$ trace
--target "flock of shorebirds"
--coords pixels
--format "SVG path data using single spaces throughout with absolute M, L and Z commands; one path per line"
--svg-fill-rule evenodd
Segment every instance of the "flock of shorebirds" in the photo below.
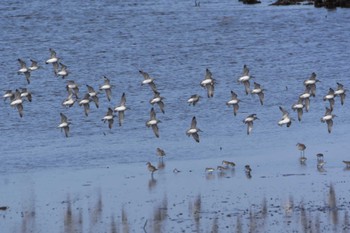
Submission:
M 108 101 L 111 102 L 112 88 L 110 79 L 103 75 L 104 82 L 99 87 L 97 92 L 92 86 L 86 84 L 87 91 L 83 96 L 83 98 L 79 98 L 79 86 L 74 80 L 68 80 L 66 85 L 67 97 L 61 104 L 68 108 L 72 107 L 76 102 L 83 107 L 85 116 L 88 116 L 90 109 L 90 103 L 93 102 L 98 109 L 99 107 L 99 96 L 100 92 L 104 92 Z M 138 70 L 143 79 L 140 85 L 148 85 L 154 93 L 153 98 L 149 101 L 152 106 L 150 113 L 150 118 L 146 122 L 146 126 L 152 129 L 156 137 L 159 137 L 159 132 L 158 123 L 161 122 L 157 117 L 155 109 L 152 105 L 158 105 L 160 112 L 165 113 L 164 97 L 161 96 L 154 79 L 146 71 Z M 292 110 L 297 112 L 297 117 L 298 121 L 302 121 L 302 116 L 304 111 L 308 112 L 310 108 L 310 98 L 316 96 L 316 85 L 319 81 L 313 72 L 310 77 L 303 82 L 305 88 L 304 92 L 300 94 L 296 103 L 291 106 Z M 329 102 L 329 107 L 326 107 L 325 113 L 321 118 L 321 122 L 327 123 L 328 132 L 331 133 L 333 124 L 333 120 L 336 116 L 333 112 L 336 97 L 339 97 L 341 105 L 343 105 L 346 97 L 346 90 L 342 84 L 337 81 L 337 89 L 329 88 L 328 94 L 324 95 L 323 100 Z M 257 82 L 253 81 L 253 88 L 251 88 L 250 81 L 254 78 L 250 73 L 248 66 L 244 64 L 242 73 L 236 81 L 244 85 L 245 94 L 256 95 L 259 99 L 260 104 L 264 106 L 264 93 L 265 89 Z M 6 90 L 3 96 L 4 100 L 10 99 L 10 106 L 17 108 L 20 117 L 23 117 L 23 106 L 24 100 L 32 101 L 32 93 L 26 88 L 19 88 L 15 90 Z M 113 128 L 114 118 L 118 117 L 119 127 L 123 124 L 125 111 L 129 109 L 126 105 L 126 94 L 123 92 L 119 103 L 115 108 L 108 107 L 106 114 L 101 120 L 108 123 L 109 130 Z M 54 50 L 50 48 L 50 57 L 46 60 L 45 64 L 51 64 L 55 75 L 64 79 L 70 74 L 69 70 L 67 66 L 63 64 Z M 41 68 L 37 61 L 31 59 L 31 65 L 27 66 L 24 60 L 18 59 L 19 65 L 18 74 L 24 75 L 29 86 L 32 72 L 35 72 Z M 204 78 L 199 85 L 206 89 L 206 94 L 208 98 L 212 98 L 214 94 L 216 82 L 210 70 L 207 67 Z M 199 134 L 201 131 L 197 126 L 197 118 L 193 116 L 189 127 L 186 131 L 187 136 L 192 136 L 197 143 L 201 142 Z M 283 107 L 279 106 L 282 116 L 278 123 L 279 127 L 285 125 L 289 128 L 293 120 L 288 111 Z M 226 105 L 233 108 L 233 113 L 235 117 L 239 109 L 240 100 L 235 92 L 231 90 L 231 99 L 226 102 Z M 60 115 L 61 120 L 57 127 L 64 131 L 66 137 L 68 137 L 71 123 L 69 119 L 62 111 Z M 242 122 L 247 125 L 247 135 L 252 133 L 254 121 L 259 119 L 256 113 L 251 113 Z M 198 94 L 194 94 L 187 100 L 187 104 L 195 106 L 202 97 Z M 228 161 L 224 161 L 222 166 L 216 168 L 222 170 L 230 166 L 234 168 L 234 163 L 229 164 Z M 147 163 L 148 168 L 152 173 L 157 170 L 151 163 Z M 299 143 L 297 145 L 299 150 L 304 152 L 306 147 Z M 251 169 L 248 164 L 245 168 L 246 173 L 250 175 Z M 157 153 L 164 157 L 165 153 L 157 150 Z M 301 155 L 301 162 L 305 161 L 306 157 Z M 205 170 L 212 173 L 212 168 Z M 322 161 L 317 166 L 322 167 Z M 344 161 L 348 167 L 350 163 Z

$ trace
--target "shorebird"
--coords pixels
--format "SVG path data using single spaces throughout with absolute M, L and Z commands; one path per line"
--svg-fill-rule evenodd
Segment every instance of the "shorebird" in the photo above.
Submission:
M 105 124 L 106 121 L 108 121 L 108 125 L 109 129 L 111 129 L 113 125 L 114 121 L 115 114 L 114 116 L 113 111 L 111 108 L 108 108 L 106 115 L 102 118 L 102 120 Z
M 334 108 L 334 104 L 335 100 L 334 102 L 335 93 L 334 89 L 331 88 L 330 87 L 328 92 L 327 95 L 326 94 L 323 98 L 324 101 L 327 101 L 328 100 L 330 105 L 330 109 L 333 109 Z
M 11 100 L 14 95 L 14 92 L 13 94 L 12 90 L 6 90 L 3 96 L 5 102 L 9 97 Z
M 225 166 L 218 165 L 216 169 L 221 172 L 223 172 L 229 168 L 227 167 L 223 167 Z
M 243 72 L 241 77 L 239 77 L 237 81 L 244 84 L 246 96 L 250 91 L 250 84 L 249 80 L 252 78 L 249 74 L 249 68 L 244 64 L 243 68 Z
M 201 97 L 197 94 L 193 94 L 195 95 L 191 95 L 191 97 L 187 100 L 187 104 L 188 102 L 190 106 L 192 104 L 194 107 Z
M 305 157 L 305 152 L 306 148 L 305 144 L 301 143 L 297 143 L 296 145 L 298 150 L 300 151 L 300 157 Z
M 164 103 L 163 101 L 164 97 L 160 96 L 160 93 L 158 91 L 154 90 L 154 96 L 150 101 L 149 100 L 150 104 L 154 105 L 155 103 L 158 104 L 158 105 L 160 109 L 163 114 L 165 113 L 164 108 Z
M 18 61 L 20 64 L 20 69 L 18 70 L 18 74 L 24 74 L 28 84 L 30 84 L 30 70 L 31 69 L 27 68 L 26 64 L 22 59 L 18 59 Z
M 280 121 L 278 123 L 279 126 L 283 126 L 284 124 L 288 127 L 290 127 L 290 126 L 292 122 L 292 118 L 290 118 L 289 113 L 289 112 L 285 110 L 285 109 L 280 106 L 279 107 L 279 108 L 282 113 L 282 117 Z
M 42 67 L 38 65 L 38 62 L 32 59 L 30 59 L 31 63 L 31 65 L 27 68 L 31 71 L 34 71 L 39 69 L 40 68 Z
M 303 110 L 304 106 L 303 101 L 301 98 L 299 98 L 297 103 L 293 104 L 292 107 L 293 111 L 297 111 L 298 117 L 298 121 L 302 121 L 301 120 L 303 114 Z
M 23 107 L 22 103 L 23 103 L 21 96 L 21 94 L 17 88 L 14 94 L 11 98 L 11 100 L 10 105 L 17 108 L 17 109 L 19 113 L 20 117 L 23 117 Z
M 151 173 L 151 176 L 153 176 L 153 173 L 158 170 L 158 169 L 149 162 L 146 163 L 148 169 Z
M 73 93 L 70 93 L 66 99 L 62 102 L 62 105 L 66 107 L 72 107 L 74 104 L 76 100 L 73 98 Z
M 251 94 L 257 94 L 259 98 L 261 105 L 263 105 L 264 97 L 264 92 L 263 94 L 264 89 L 260 87 L 262 86 L 261 85 L 255 82 L 254 83 L 254 88 L 255 89 L 251 90 Z
M 88 94 L 89 94 L 91 99 L 95 104 L 96 108 L 99 108 L 99 100 L 98 95 L 97 97 L 98 92 L 96 92 L 92 86 L 88 85 L 86 85 L 86 86 L 88 90 Z
M 204 80 L 201 81 L 200 85 L 205 88 L 207 89 L 207 97 L 210 98 L 214 96 L 214 88 L 215 80 L 213 79 L 211 71 L 207 68 L 206 69 L 206 74 Z
M 19 89 L 21 98 L 27 98 L 27 99 L 30 103 L 32 100 L 32 95 L 30 91 L 26 88 L 21 88 Z
M 57 74 L 59 66 L 58 62 L 59 60 L 59 58 L 57 56 L 55 51 L 51 48 L 49 49 L 50 53 L 50 58 L 48 60 L 47 59 L 45 63 L 47 64 L 51 64 L 53 65 L 54 73 Z
M 211 174 L 214 170 L 215 172 L 215 168 L 210 167 L 206 167 L 208 168 L 205 168 L 205 172 Z
M 141 84 L 142 85 L 148 84 L 151 88 L 153 91 L 157 91 L 156 85 L 154 81 L 155 79 L 151 77 L 150 76 L 148 73 L 141 70 L 139 70 L 139 72 L 143 77 L 144 79 Z
M 176 168 L 174 168 L 173 171 L 173 173 L 177 173 L 182 172 Z
M 72 80 L 68 80 L 67 83 L 66 87 L 68 94 L 73 94 L 77 97 L 79 91 L 79 87 L 78 87 L 77 83 L 74 83 L 76 82 Z
M 312 72 L 314 73 L 312 73 L 310 78 L 304 81 L 304 84 L 310 91 L 311 96 L 315 97 L 316 91 L 316 82 L 321 82 L 317 79 L 316 78 L 316 73 Z
M 256 114 L 252 114 L 248 116 L 243 120 L 243 123 L 247 124 L 247 135 L 251 134 L 253 128 L 253 124 L 254 120 L 259 119 Z
M 346 168 L 350 168 L 350 161 L 347 161 L 343 160 L 343 162 L 346 166 Z
M 100 88 L 100 90 L 104 90 L 106 94 L 108 102 L 109 101 L 111 100 L 111 87 L 110 80 L 105 76 L 103 76 L 104 80 L 104 84 L 100 86 L 99 90 Z
M 234 167 L 237 165 L 233 162 L 224 160 L 222 161 L 222 165 L 225 165 L 227 167 Z
M 60 69 L 61 70 L 57 71 L 56 75 L 59 76 L 63 77 L 61 78 L 64 79 L 67 75 L 68 77 L 69 72 L 68 71 L 67 66 L 61 63 L 59 63 L 60 67 Z
M 251 169 L 250 165 L 245 165 L 245 172 L 247 177 L 250 178 L 251 178 L 251 173 L 252 169 Z
M 239 105 L 238 105 L 240 101 L 238 98 L 237 94 L 233 91 L 231 89 L 231 100 L 230 100 L 227 102 L 226 103 L 227 106 L 233 106 L 233 111 L 235 117 L 237 114 L 238 108 L 239 110 Z
M 69 130 L 69 124 L 70 126 L 71 122 L 69 122 L 67 117 L 62 113 L 60 113 L 61 119 L 61 121 L 59 125 L 58 124 L 58 128 L 60 128 L 62 132 L 62 128 L 64 130 L 66 138 L 67 136 L 68 138 Z
M 197 123 L 195 115 L 192 119 L 190 129 L 189 128 L 186 132 L 186 134 L 189 138 L 192 135 L 193 138 L 198 144 L 199 142 L 200 141 L 198 132 L 202 132 L 201 131 L 198 127 L 197 129 Z
M 303 101 L 306 113 L 307 111 L 308 113 L 310 106 L 310 96 L 311 96 L 310 91 L 307 86 L 303 94 L 300 95 L 299 98 L 300 99 Z
M 324 157 L 322 153 L 318 153 L 317 155 L 316 153 L 317 161 L 323 161 L 324 159 Z
M 323 123 L 326 122 L 327 124 L 328 132 L 331 133 L 333 124 L 333 118 L 337 116 L 334 114 L 332 114 L 332 109 L 326 107 L 326 110 L 324 115 L 321 119 L 322 124 Z
M 158 126 L 157 124 L 161 122 L 160 120 L 156 119 L 156 114 L 153 107 L 152 106 L 150 113 L 150 120 L 147 121 L 146 124 L 147 127 L 152 127 L 152 129 L 156 137 L 159 138 L 159 131 Z
M 337 89 L 334 93 L 335 96 L 339 96 L 340 97 L 341 105 L 345 104 L 344 103 L 344 101 L 346 96 L 345 91 L 347 90 L 345 90 L 343 85 L 337 82 Z
M 166 154 L 164 150 L 158 147 L 156 151 L 158 156 L 163 159 L 163 158 Z
M 125 110 L 129 109 L 126 106 L 126 100 L 125 93 L 123 93 L 121 97 L 121 100 L 119 106 L 115 107 L 114 110 L 116 112 L 118 112 L 119 126 L 121 126 L 124 120 L 124 116 Z
M 79 106 L 83 106 L 84 108 L 85 117 L 86 116 L 88 116 L 90 109 L 90 96 L 87 92 L 87 94 L 85 94 L 84 98 L 79 101 Z

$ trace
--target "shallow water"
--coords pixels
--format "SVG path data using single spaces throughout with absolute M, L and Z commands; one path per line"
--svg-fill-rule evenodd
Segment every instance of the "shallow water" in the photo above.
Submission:
M 0 101 L 1 154 L 0 173 L 10 192 L 27 192 L 19 189 L 31 179 L 39 183 L 42 176 L 54 176 L 58 173 L 100 168 L 128 166 L 124 176 L 129 177 L 127 170 L 137 166 L 136 186 L 149 183 L 145 162 L 157 163 L 156 147 L 165 148 L 167 162 L 183 164 L 189 163 L 195 173 L 191 183 L 201 180 L 193 192 L 185 187 L 183 196 L 172 196 L 175 187 L 165 186 L 167 174 L 171 183 L 178 182 L 171 172 L 175 165 L 170 166 L 163 178 L 158 178 L 158 191 L 140 200 L 140 204 L 153 198 L 161 201 L 166 194 L 169 202 L 187 199 L 193 200 L 201 193 L 208 209 L 223 195 L 225 199 L 233 190 L 215 191 L 228 180 L 220 179 L 207 194 L 204 188 L 209 184 L 203 173 L 205 166 L 217 166 L 223 158 L 238 162 L 236 185 L 253 194 L 260 188 L 265 195 L 255 196 L 250 203 L 260 204 L 264 196 L 283 199 L 296 189 L 304 176 L 291 176 L 291 187 L 281 194 L 273 191 L 286 182 L 281 174 L 306 174 L 306 186 L 312 182 L 321 189 L 305 189 L 305 195 L 323 190 L 317 200 L 323 202 L 330 182 L 340 183 L 338 190 L 347 192 L 342 160 L 350 160 L 348 153 L 350 148 L 348 132 L 350 127 L 348 99 L 342 107 L 337 97 L 334 112 L 336 116 L 332 133 L 327 133 L 327 126 L 319 121 L 328 105 L 322 99 L 330 87 L 336 88 L 336 82 L 341 82 L 347 88 L 350 84 L 347 75 L 350 61 L 349 52 L 350 12 L 344 9 L 329 11 L 308 6 L 272 7 L 268 1 L 254 6 L 244 5 L 237 1 L 219 1 L 201 2 L 201 7 L 194 7 L 193 1 L 84 1 L 60 2 L 32 0 L 24 4 L 20 1 L 5 1 L 0 7 L 0 65 L 2 69 L 0 80 L 1 90 L 26 87 L 33 92 L 33 102 L 24 102 L 24 117 L 20 118 L 17 110 L 10 107 L 8 101 Z M 113 86 L 111 102 L 108 102 L 104 93 L 100 93 L 100 109 L 91 104 L 90 116 L 85 117 L 83 108 L 75 104 L 71 109 L 64 108 L 60 103 L 68 96 L 65 87 L 67 80 L 75 80 L 80 86 L 79 96 L 85 95 L 87 83 L 97 89 L 103 82 L 103 75 L 109 77 Z M 138 73 L 139 68 L 156 78 L 157 88 L 165 99 L 165 115 L 155 106 L 159 120 L 160 138 L 156 138 L 151 130 L 145 126 L 152 106 L 148 103 L 153 95 L 149 86 L 141 86 L 142 76 Z M 290 107 L 304 91 L 303 81 L 315 71 L 321 81 L 317 86 L 316 97 L 311 99 L 310 112 L 304 114 L 301 123 Z M 264 107 L 259 104 L 258 96 L 244 95 L 244 87 L 236 82 L 246 63 L 256 81 L 266 89 Z M 123 126 L 119 128 L 117 118 L 111 131 L 101 120 L 108 108 L 118 106 L 122 92 L 126 93 L 128 108 Z M 49 48 L 53 48 L 71 73 L 65 80 L 55 77 L 51 66 L 44 63 L 49 57 Z M 27 85 L 24 75 L 17 75 L 18 58 L 38 60 L 43 68 L 31 74 L 31 84 Z M 69 189 L 71 183 L 62 181 L 71 178 L 57 176 L 60 194 L 55 201 L 60 202 L 67 195 L 92 195 L 90 191 Z M 206 68 L 210 69 L 217 82 L 213 99 L 207 99 L 205 91 L 199 84 L 204 77 Z M 260 179 L 250 181 L 263 184 L 250 191 L 243 173 L 243 164 L 250 164 Z M 286 107 L 295 119 L 290 128 L 276 125 L 281 117 L 278 106 Z M 66 139 L 58 127 L 61 111 L 72 120 L 70 137 Z M 295 145 L 298 141 L 307 144 L 308 167 L 300 167 L 297 160 L 299 155 Z M 194 115 L 197 119 L 201 142 L 197 143 L 185 134 Z M 225 104 L 231 97 L 230 90 L 235 90 L 242 102 L 237 116 Z M 329 171 L 320 175 L 316 172 L 315 157 L 316 153 L 324 153 Z M 251 113 L 256 113 L 260 119 L 254 123 L 253 133 L 248 136 L 242 120 Z M 43 180 L 44 186 L 34 188 L 34 199 L 45 206 L 45 185 L 51 181 Z M 110 183 L 103 170 L 91 173 L 101 175 L 92 179 L 98 189 Z M 187 99 L 196 92 L 203 97 L 195 107 L 187 105 Z M 131 216 L 138 231 L 145 222 L 141 215 Z M 136 193 L 125 177 L 116 186 L 127 186 Z M 14 201 L 10 196 L 4 195 L 5 204 Z M 117 207 L 130 199 L 122 196 Z M 209 215 L 206 223 L 211 226 L 213 215 Z M 125 211 L 133 211 L 140 206 L 136 204 Z M 236 197 L 244 199 L 244 194 L 236 192 Z M 71 185 L 82 184 L 84 177 Z M 246 203 L 232 202 L 246 208 Z M 176 224 L 168 227 L 177 232 Z M 45 214 L 49 207 L 39 208 Z M 23 174 L 25 178 L 23 182 L 17 181 Z M 170 193 L 159 192 L 164 187 Z M 33 202 L 30 195 L 23 198 Z M 113 202 L 114 198 L 107 198 L 106 202 Z M 13 186 L 7 180 L 16 180 Z M 84 172 L 75 175 L 86 177 Z M 224 208 L 220 205 L 211 209 Z

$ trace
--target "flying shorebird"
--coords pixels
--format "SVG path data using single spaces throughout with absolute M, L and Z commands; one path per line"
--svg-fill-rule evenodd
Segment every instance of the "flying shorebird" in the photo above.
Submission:
M 310 91 L 308 87 L 307 86 L 304 92 L 304 93 L 299 96 L 299 99 L 301 99 L 304 105 L 306 113 L 307 111 L 308 113 L 310 106 L 310 95 L 311 97 Z
M 125 93 L 123 93 L 121 99 L 119 106 L 115 107 L 114 110 L 116 112 L 118 112 L 119 124 L 120 127 L 122 124 L 123 123 L 125 110 L 129 109 L 126 106 L 126 100 Z
M 200 141 L 198 132 L 203 132 L 198 128 L 197 127 L 197 123 L 195 115 L 192 119 L 190 129 L 189 128 L 186 132 L 186 134 L 189 138 L 192 135 L 193 138 L 198 144 L 199 142 Z
M 207 97 L 210 98 L 214 96 L 214 88 L 215 80 L 213 79 L 211 71 L 207 68 L 206 70 L 206 74 L 204 80 L 201 81 L 200 85 L 203 87 L 207 89 Z
M 30 70 L 31 69 L 27 68 L 26 64 L 22 59 L 18 59 L 18 61 L 20 64 L 20 69 L 18 70 L 18 74 L 24 74 L 28 84 L 30 84 L 30 74 L 31 76 Z
M 337 89 L 334 93 L 335 96 L 339 96 L 340 97 L 341 105 L 345 104 L 344 103 L 345 97 L 346 96 L 345 91 L 347 90 L 345 90 L 343 85 L 337 82 Z
M 141 85 L 148 84 L 151 88 L 153 91 L 157 91 L 156 85 L 154 81 L 155 79 L 150 77 L 150 75 L 148 73 L 141 70 L 139 70 L 139 73 L 143 76 L 144 80 L 142 81 Z
M 72 80 L 68 80 L 67 83 L 66 87 L 68 94 L 68 95 L 73 94 L 78 98 L 77 95 L 78 97 L 79 88 L 77 83 L 74 83 L 76 82 Z
M 153 107 L 152 106 L 150 113 L 150 120 L 147 121 L 146 124 L 147 127 L 152 127 L 152 129 L 154 133 L 157 138 L 159 137 L 159 129 L 157 124 L 161 122 L 160 120 L 156 119 L 156 114 Z
M 248 116 L 243 120 L 243 123 L 247 124 L 247 135 L 251 134 L 253 128 L 253 124 L 254 120 L 259 119 L 256 114 L 252 114 Z
M 106 76 L 102 76 L 104 77 L 104 84 L 100 86 L 99 90 L 100 89 L 101 90 L 105 90 L 106 95 L 109 102 L 111 99 L 111 86 L 110 81 Z
M 304 106 L 303 101 L 301 98 L 299 98 L 297 103 L 293 104 L 292 107 L 293 111 L 297 111 L 298 117 L 298 121 L 302 121 L 301 120 L 303 114 L 303 110 Z
M 96 92 L 92 86 L 86 85 L 88 90 L 88 94 L 89 94 L 91 99 L 95 104 L 96 108 L 99 108 L 99 100 L 98 95 L 97 97 L 98 92 Z
M 320 82 L 316 77 L 316 73 L 312 72 L 314 73 L 312 73 L 310 78 L 304 81 L 304 85 L 310 90 L 310 95 L 313 97 L 315 97 L 316 91 L 316 82 Z
M 19 113 L 20 117 L 23 117 L 23 103 L 22 105 L 23 101 L 22 100 L 20 91 L 17 88 L 14 94 L 11 98 L 10 106 L 11 104 L 11 106 L 16 107 Z
M 54 73 L 57 74 L 59 66 L 59 62 L 58 64 L 59 58 L 57 56 L 55 51 L 51 48 L 49 49 L 50 53 L 50 58 L 48 60 L 47 59 L 45 63 L 47 64 L 51 64 L 53 65 Z
M 14 95 L 14 92 L 13 94 L 12 90 L 6 90 L 3 96 L 5 102 L 9 97 L 11 100 Z
M 108 121 L 108 125 L 109 129 L 113 129 L 112 128 L 114 121 L 115 114 L 114 116 L 113 112 L 113 109 L 109 108 L 108 109 L 106 114 L 102 119 L 102 120 L 105 124 L 106 121 Z
M 323 123 L 325 122 L 327 123 L 328 133 L 331 133 L 333 124 L 333 118 L 337 116 L 334 114 L 332 114 L 332 109 L 326 107 L 326 110 L 324 115 L 321 119 L 322 124 Z
M 42 67 L 38 65 L 38 62 L 32 59 L 30 59 L 31 63 L 31 65 L 27 68 L 31 71 L 34 71 L 39 69 L 40 68 Z
M 62 113 L 60 113 L 61 119 L 61 121 L 59 125 L 58 124 L 58 128 L 60 128 L 62 132 L 62 128 L 64 130 L 66 138 L 67 136 L 68 138 L 69 130 L 69 124 L 70 126 L 71 122 L 69 122 L 67 117 Z
M 202 96 L 197 95 L 199 94 L 193 94 L 195 95 L 191 95 L 191 96 L 187 101 L 188 104 L 189 102 L 189 105 L 193 104 L 191 105 L 195 106 L 201 97 Z
M 233 106 L 233 111 L 235 117 L 237 113 L 237 112 L 239 108 L 238 102 L 239 104 L 240 100 L 238 98 L 237 94 L 235 92 L 231 90 L 231 100 L 230 100 L 227 102 L 226 103 L 227 106 Z
M 68 71 L 67 66 L 61 63 L 59 63 L 60 67 L 60 71 L 59 69 L 56 74 L 57 76 L 61 76 L 62 78 L 63 79 L 68 76 L 69 72 Z
M 26 88 L 21 88 L 19 89 L 21 98 L 27 98 L 27 99 L 30 103 L 32 100 L 32 95 L 30 91 Z
M 90 96 L 87 92 L 87 94 L 85 94 L 84 98 L 79 101 L 79 106 L 83 106 L 84 108 L 85 117 L 86 116 L 88 116 L 90 109 L 90 104 L 89 104 L 91 100 L 90 101 Z
M 72 107 L 76 101 L 77 100 L 73 98 L 73 93 L 70 93 L 66 99 L 62 102 L 62 105 L 66 107 Z
M 261 105 L 263 105 L 264 97 L 264 91 L 263 93 L 264 89 L 260 87 L 262 86 L 261 85 L 255 82 L 254 83 L 254 88 L 255 89 L 251 90 L 251 94 L 257 94 L 259 98 Z
M 335 91 L 331 88 L 330 87 L 328 92 L 327 95 L 326 94 L 323 98 L 324 101 L 327 101 L 328 100 L 330 105 L 330 109 L 334 110 L 333 109 L 334 107 L 334 103 Z
M 150 101 L 149 100 L 150 104 L 154 105 L 155 103 L 158 104 L 158 105 L 160 109 L 163 114 L 165 113 L 164 108 L 164 104 L 163 99 L 165 98 L 159 95 L 161 94 L 157 91 L 154 91 L 154 96 Z
M 278 123 L 279 126 L 281 126 L 285 124 L 287 127 L 291 127 L 290 126 L 292 122 L 292 118 L 289 116 L 289 112 L 285 110 L 285 109 L 280 106 L 279 107 L 279 108 L 282 113 L 282 117 L 280 121 Z
M 237 79 L 237 81 L 244 84 L 246 96 L 250 91 L 250 84 L 249 80 L 252 78 L 249 74 L 249 68 L 244 63 L 242 76 Z

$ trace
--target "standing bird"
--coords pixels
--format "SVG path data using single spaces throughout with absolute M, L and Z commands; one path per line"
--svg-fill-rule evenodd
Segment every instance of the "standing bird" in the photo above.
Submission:
M 22 59 L 18 59 L 18 61 L 20 65 L 20 69 L 18 70 L 18 74 L 24 74 L 28 84 L 30 84 L 30 70 L 31 69 L 27 68 L 26 64 Z
M 245 165 L 245 171 L 247 178 L 251 178 L 251 173 L 252 169 L 251 169 L 250 165 Z
M 227 106 L 233 106 L 233 111 L 235 117 L 237 114 L 238 108 L 239 110 L 239 105 L 238 105 L 240 101 L 238 98 L 237 94 L 233 91 L 231 89 L 231 100 L 230 100 L 227 102 L 226 103 Z
M 164 150 L 158 147 L 156 151 L 158 156 L 162 159 L 163 159 L 163 158 L 166 154 Z
M 202 96 L 197 95 L 199 94 L 193 94 L 195 95 L 191 95 L 191 96 L 187 101 L 188 104 L 189 102 L 189 105 L 193 104 L 191 105 L 195 106 L 201 97 Z
M 159 129 L 157 124 L 161 122 L 160 120 L 156 119 L 156 114 L 153 107 L 152 109 L 151 107 L 150 116 L 150 120 L 147 121 L 146 124 L 147 127 L 152 127 L 152 129 L 156 137 L 159 138 Z
M 108 121 L 108 125 L 109 129 L 113 129 L 112 128 L 114 121 L 115 114 L 114 116 L 113 111 L 111 108 L 110 108 L 109 107 L 106 114 L 102 119 L 102 120 L 105 124 L 106 121 Z
M 331 88 L 330 87 L 328 92 L 327 95 L 326 94 L 323 98 L 324 101 L 327 101 L 328 100 L 330 105 L 330 109 L 333 110 L 335 101 L 334 102 L 335 93 L 334 89 Z
M 115 107 L 114 110 L 116 112 L 118 112 L 119 124 L 120 127 L 122 124 L 123 123 L 125 110 L 127 110 L 126 104 L 126 100 L 125 93 L 123 93 L 121 99 L 119 106 Z
M 344 103 L 344 101 L 346 96 L 345 91 L 347 90 L 345 90 L 343 85 L 337 82 L 337 89 L 334 93 L 335 96 L 339 96 L 340 97 L 341 105 L 345 104 Z
M 86 85 L 88 90 L 88 94 L 89 94 L 91 99 L 95 104 L 96 108 L 99 108 L 99 100 L 98 95 L 97 97 L 98 92 L 96 92 L 92 86 Z
M 326 110 L 324 115 L 321 119 L 322 124 L 323 123 L 325 122 L 327 123 L 328 133 L 331 133 L 333 124 L 333 118 L 337 116 L 334 114 L 332 114 L 332 109 L 326 107 Z
M 243 120 L 243 123 L 247 124 L 247 135 L 251 134 L 253 128 L 253 124 L 254 120 L 259 119 L 256 114 L 252 114 L 248 116 Z
M 301 120 L 303 113 L 304 104 L 301 102 L 303 102 L 301 98 L 299 98 L 297 103 L 293 104 L 292 107 L 293 111 L 297 111 L 298 117 L 298 121 L 302 121 Z
M 84 108 L 85 117 L 86 116 L 88 116 L 90 109 L 90 96 L 87 92 L 87 94 L 85 94 L 84 98 L 79 101 L 79 106 L 83 106 Z
M 260 87 L 262 86 L 261 85 L 255 82 L 254 83 L 254 88 L 251 92 L 251 94 L 257 94 L 259 98 L 261 105 L 263 105 L 264 97 L 264 92 L 263 94 L 264 89 Z
M 154 105 L 155 103 L 158 104 L 158 105 L 160 109 L 163 114 L 165 113 L 164 108 L 164 104 L 163 99 L 165 98 L 159 95 L 161 94 L 157 91 L 154 91 L 154 95 L 152 99 L 148 102 L 150 102 L 150 104 Z
M 151 88 L 153 91 L 157 91 L 156 85 L 154 81 L 155 79 L 150 77 L 150 75 L 148 73 L 141 70 L 139 70 L 139 73 L 143 76 L 144 80 L 142 81 L 141 85 L 148 84 Z
M 64 130 L 66 138 L 67 136 L 68 138 L 69 130 L 69 124 L 70 126 L 71 122 L 69 122 L 67 117 L 62 113 L 60 113 L 61 118 L 61 122 L 58 126 L 61 130 L 62 132 L 62 128 Z
M 298 150 L 300 151 L 300 158 L 304 157 L 305 159 L 305 152 L 306 148 L 305 144 L 301 143 L 297 143 L 296 145 Z
M 280 106 L 279 107 L 279 108 L 282 113 L 282 117 L 280 121 L 278 123 L 279 126 L 281 126 L 285 124 L 287 127 L 291 127 L 290 126 L 292 122 L 292 118 L 289 116 L 289 112 L 285 110 L 285 109 Z
M 204 80 L 199 84 L 203 87 L 207 89 L 207 94 L 208 98 L 210 98 L 214 96 L 214 88 L 215 80 L 213 79 L 211 71 L 207 68 L 206 70 L 206 74 Z
M 250 81 L 248 81 L 252 78 L 249 74 L 249 68 L 244 64 L 243 68 L 243 72 L 241 77 L 239 77 L 237 81 L 244 84 L 246 96 L 250 91 Z
M 158 169 L 149 162 L 146 163 L 148 169 L 151 173 L 152 178 L 153 177 L 153 173 L 158 170 Z
M 104 84 L 100 86 L 99 90 L 100 88 L 100 90 L 104 90 L 106 94 L 108 101 L 112 100 L 111 99 L 111 86 L 110 81 L 106 76 L 102 76 L 104 77 Z
M 197 127 L 197 123 L 195 115 L 192 119 L 190 128 L 186 131 L 186 134 L 189 138 L 192 135 L 193 138 L 198 144 L 200 140 L 199 141 L 199 136 L 198 132 L 203 132 L 198 128 Z

